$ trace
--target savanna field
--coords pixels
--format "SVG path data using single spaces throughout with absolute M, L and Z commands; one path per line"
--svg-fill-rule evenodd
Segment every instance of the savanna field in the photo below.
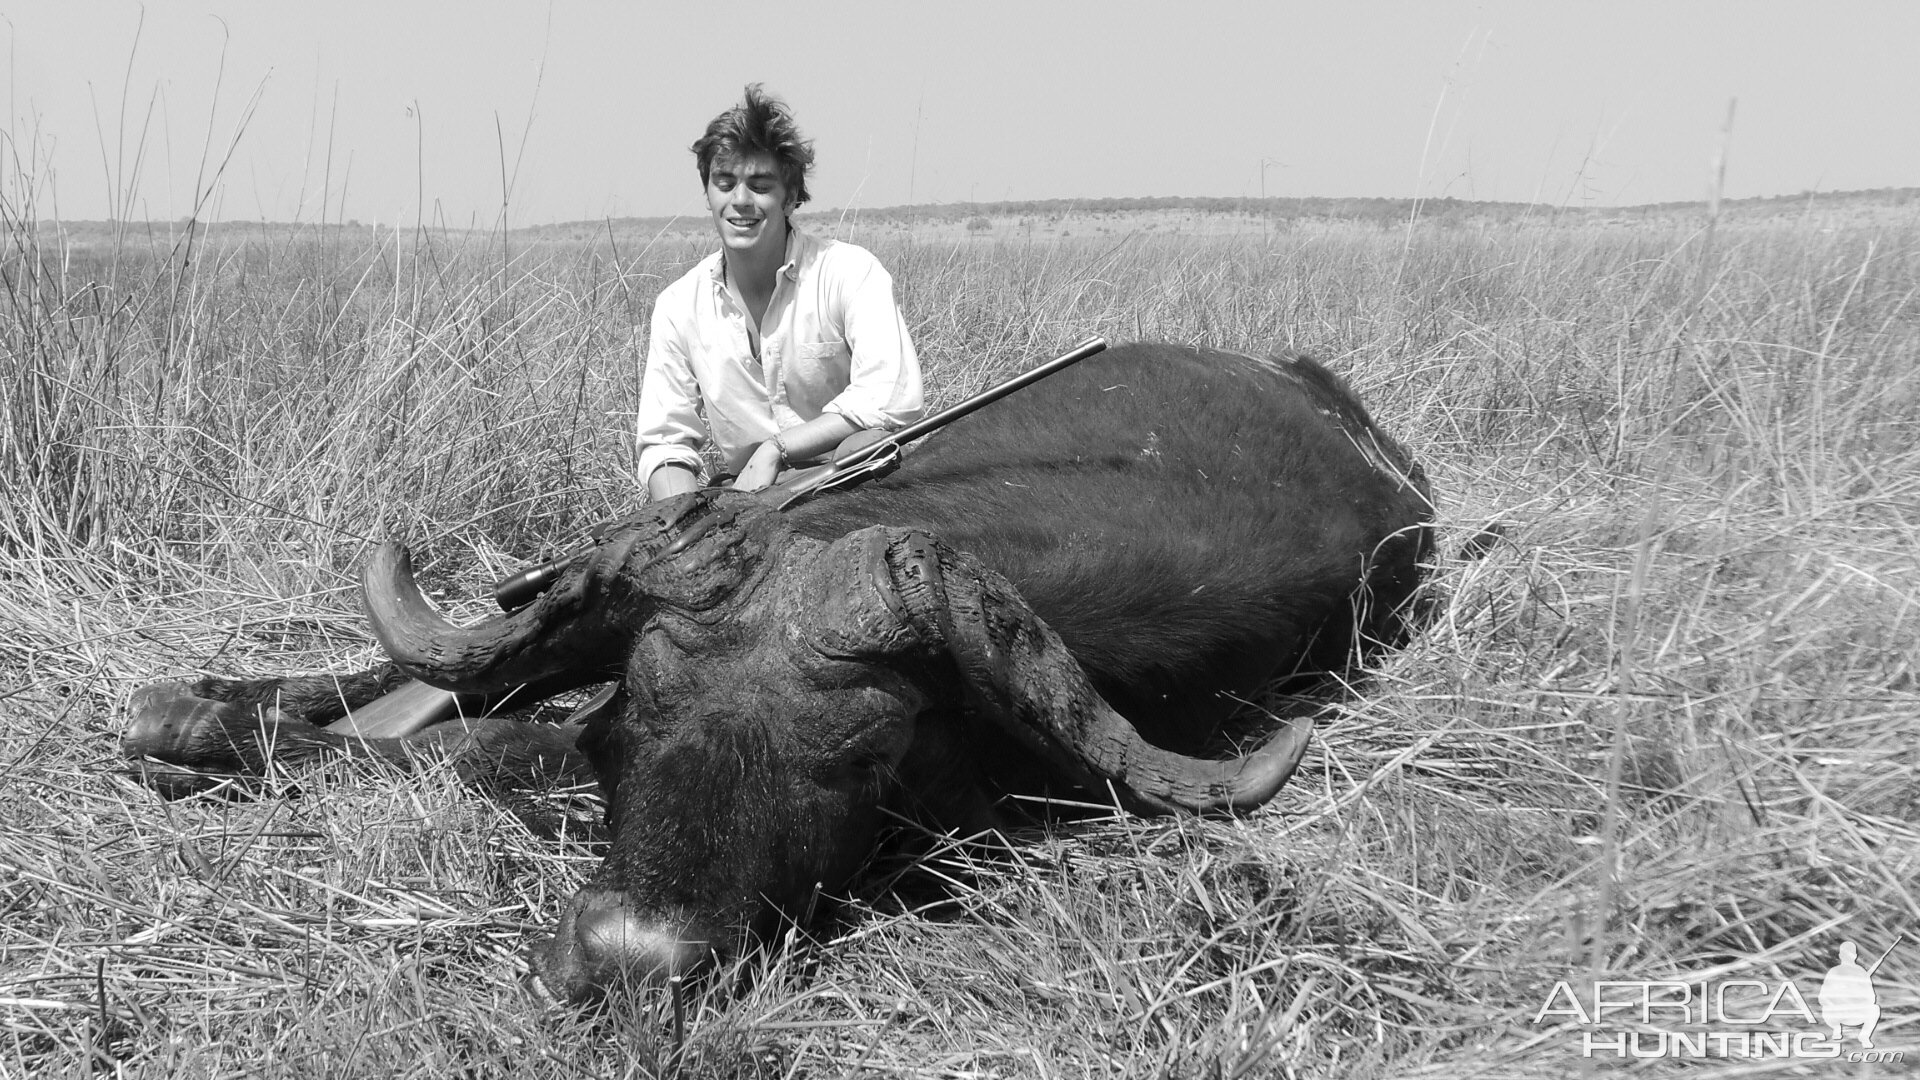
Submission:
M 594 866 L 597 805 L 586 791 L 495 798 L 433 767 L 414 777 L 339 763 L 266 778 L 248 797 L 162 800 L 132 779 L 117 749 L 127 695 L 155 679 L 359 669 L 379 655 L 359 611 L 356 572 L 380 538 L 406 540 L 443 608 L 478 619 L 492 581 L 634 505 L 632 419 L 651 298 L 711 246 L 705 232 L 586 231 L 569 239 L 337 227 L 141 225 L 64 234 L 8 205 L 0 322 L 0 1076 L 214 1077 L 1010 1077 L 1559 1076 L 1625 1070 L 1718 1075 L 1892 1076 L 1920 1058 L 1920 208 L 1888 207 L 1877 219 L 1679 215 L 1623 225 L 1556 215 L 1473 225 L 1241 219 L 1232 230 L 1184 223 L 919 231 L 822 216 L 811 226 L 870 246 L 892 270 L 938 406 L 1098 334 L 1326 358 L 1427 468 L 1440 498 L 1431 624 L 1322 715 L 1303 769 L 1272 804 L 1240 820 L 1096 818 L 992 842 L 899 833 L 816 923 L 678 995 L 634 993 L 601 1012 L 554 1008 L 527 992 L 522 952 Z M 1904 1062 L 1580 1057 L 1583 1034 L 1734 1027 L 1619 1010 L 1593 1026 L 1548 1003 L 1562 980 L 1589 1004 L 1594 981 L 1795 982 L 1809 1000 L 1845 939 L 1870 963 L 1883 1014 L 1874 1044 Z

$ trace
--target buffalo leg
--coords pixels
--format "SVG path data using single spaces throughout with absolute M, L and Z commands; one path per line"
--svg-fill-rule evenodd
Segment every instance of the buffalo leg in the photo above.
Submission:
M 192 682 L 155 684 L 137 692 L 130 706 L 137 718 L 141 712 L 156 707 L 164 689 L 179 688 L 186 698 L 208 701 L 224 711 L 249 714 L 271 712 L 312 725 L 325 725 L 367 704 L 408 681 L 408 677 L 390 662 L 363 671 L 340 675 L 328 674 L 244 680 L 207 677 Z
M 513 787 L 552 781 L 570 782 L 591 779 L 591 771 L 574 745 L 579 726 L 522 722 L 503 717 L 477 716 L 503 696 L 460 698 L 466 718 L 450 720 L 401 737 L 366 737 L 321 726 L 363 706 L 407 679 L 390 664 L 361 673 L 243 681 L 217 679 L 157 684 L 135 692 L 122 745 L 123 755 L 138 762 L 142 779 L 168 795 L 203 789 L 229 777 L 263 775 L 270 763 L 291 764 L 331 755 L 380 760 L 408 769 L 421 759 L 451 758 L 464 779 Z M 526 688 L 519 696 L 527 703 L 571 687 L 561 684 Z
M 390 662 L 360 672 L 241 680 L 207 677 L 191 682 L 155 684 L 136 692 L 130 706 L 135 715 L 156 707 L 160 699 L 203 700 L 223 710 L 252 714 L 276 712 L 281 716 L 320 726 L 328 725 L 411 683 L 411 678 Z M 568 678 L 529 684 L 501 694 L 458 694 L 459 712 L 470 717 L 534 704 L 546 698 L 589 684 L 593 679 Z

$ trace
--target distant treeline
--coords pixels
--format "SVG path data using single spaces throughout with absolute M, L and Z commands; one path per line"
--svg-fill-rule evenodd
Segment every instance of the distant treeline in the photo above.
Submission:
M 1453 219 L 1500 222 L 1555 216 L 1636 220 L 1706 212 L 1706 201 L 1657 203 L 1625 207 L 1598 207 L 1440 198 L 1419 200 L 1396 198 L 1162 196 L 1158 197 L 1068 199 L 955 203 L 802 211 L 800 221 L 856 216 L 866 222 L 931 223 L 962 223 L 977 219 L 1035 218 L 1045 220 L 1077 215 L 1118 215 L 1147 212 L 1238 214 L 1277 219 L 1322 219 L 1363 222 L 1402 223 L 1414 217 L 1432 220 Z M 1721 213 L 1745 216 L 1772 216 L 1814 209 L 1829 211 L 1853 207 L 1920 206 L 1920 188 L 1887 188 L 1722 200 Z M 515 230 L 529 234 L 576 231 L 584 226 L 628 232 L 683 227 L 705 229 L 705 216 L 670 218 L 619 218 L 606 222 L 576 222 Z
M 1011 219 L 1055 221 L 1072 217 L 1148 213 L 1234 214 L 1276 220 L 1329 220 L 1401 225 L 1408 221 L 1498 223 L 1546 219 L 1644 221 L 1706 214 L 1705 200 L 1608 207 L 1454 199 L 1334 198 L 1164 196 L 953 203 L 802 211 L 799 221 L 825 222 L 851 217 L 867 223 L 938 224 Z M 1920 208 L 1920 188 L 1908 187 L 1836 192 L 1806 192 L 1790 195 L 1722 200 L 1720 213 L 1737 218 L 1763 218 L 1818 212 Z M 513 227 L 509 235 L 527 240 L 583 239 L 608 234 L 704 233 L 710 228 L 705 213 L 672 217 L 629 217 Z M 58 225 L 71 242 L 127 241 L 164 244 L 185 237 L 187 221 L 128 224 L 75 220 Z M 355 221 L 327 224 L 226 221 L 210 228 L 227 236 L 253 229 L 284 236 L 284 231 L 407 233 L 419 231 L 409 223 L 376 226 Z M 498 235 L 498 229 L 427 226 L 424 231 L 433 235 Z

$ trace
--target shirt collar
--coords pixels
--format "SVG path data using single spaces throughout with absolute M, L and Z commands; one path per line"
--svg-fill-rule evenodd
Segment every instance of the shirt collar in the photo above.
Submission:
M 817 246 L 817 242 L 789 221 L 786 251 L 787 259 L 779 268 L 778 273 L 793 281 L 798 281 L 801 264 Z M 723 289 L 726 285 L 726 255 L 724 248 L 716 254 L 711 273 L 712 280 Z

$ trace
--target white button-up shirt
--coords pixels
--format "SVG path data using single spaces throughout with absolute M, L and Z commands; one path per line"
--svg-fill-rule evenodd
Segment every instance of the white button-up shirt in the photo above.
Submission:
M 760 360 L 753 359 L 750 317 L 741 298 L 727 284 L 723 252 L 716 252 L 659 293 L 653 312 L 638 415 L 639 485 L 644 491 L 653 472 L 666 463 L 682 463 L 698 473 L 702 464 L 698 449 L 710 434 L 729 471 L 739 471 L 756 445 L 824 412 L 838 412 L 858 429 L 896 429 L 921 417 L 923 393 L 917 356 L 893 297 L 891 276 L 870 252 L 853 244 L 817 239 L 794 229 L 759 332 Z

